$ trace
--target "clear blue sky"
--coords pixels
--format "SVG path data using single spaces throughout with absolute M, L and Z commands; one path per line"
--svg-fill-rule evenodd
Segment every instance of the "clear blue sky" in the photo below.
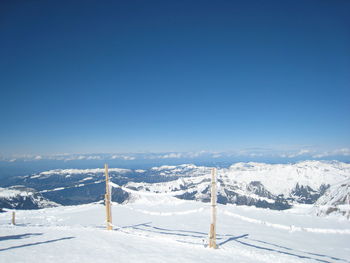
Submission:
M 269 1 L 87 1 L 0 1 L 0 154 L 37 154 L 93 152 L 182 151 L 212 150 L 224 151 L 250 147 L 270 147 L 275 148 L 309 146 L 328 148 L 350 147 L 350 0 Z

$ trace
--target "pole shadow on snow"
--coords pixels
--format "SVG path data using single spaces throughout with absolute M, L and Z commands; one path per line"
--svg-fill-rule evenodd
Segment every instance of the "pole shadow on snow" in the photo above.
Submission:
M 144 229 L 137 227 L 136 229 L 162 234 L 169 235 L 185 237 L 190 237 L 201 238 L 203 237 L 202 233 L 193 231 L 180 230 L 176 230 L 163 228 L 153 226 L 148 224 L 143 226 L 148 228 L 149 229 Z
M 335 257 L 322 254 L 315 253 L 303 251 L 301 250 L 292 249 L 284 246 L 282 246 L 272 243 L 260 240 L 252 239 L 249 240 L 253 241 L 269 245 L 273 246 L 287 250 L 299 252 L 315 256 L 323 257 L 328 258 L 334 260 L 342 261 L 350 263 L 348 260 Z
M 28 247 L 38 245 L 50 243 L 66 240 L 76 238 L 74 237 L 65 237 L 63 238 L 62 238 L 50 240 L 38 242 L 26 244 L 15 246 L 10 247 L 6 248 L 0 249 L 0 252 L 4 251 L 9 250 L 20 248 Z
M 43 233 L 28 233 L 24 234 L 14 235 L 4 236 L 0 236 L 0 241 L 16 239 L 21 239 L 28 238 L 32 236 L 36 236 L 43 235 Z
M 152 223 L 153 222 L 145 222 L 147 223 L 142 223 L 138 224 L 125 226 L 119 227 L 119 229 L 132 228 L 133 228 L 141 226 L 146 226 Z
M 310 259 L 321 262 L 328 263 L 333 263 L 331 262 L 326 260 L 315 258 L 316 257 L 306 256 L 300 255 L 289 252 L 284 251 L 276 249 L 260 246 L 251 244 L 238 240 L 234 240 L 234 241 L 246 246 L 247 246 L 263 250 L 265 250 L 278 253 L 296 257 L 303 259 Z M 341 259 L 335 259 L 337 260 L 341 260 L 347 262 L 349 262 L 348 261 Z M 326 257 L 331 258 L 333 257 L 326 256 Z M 289 250 L 293 251 L 295 250 L 291 249 Z M 298 252 L 296 249 L 295 252 Z M 302 253 L 306 253 L 308 252 L 304 252 Z
M 157 230 L 160 230 L 172 232 L 178 232 L 189 233 L 203 235 L 207 236 L 208 234 L 208 233 L 193 231 L 185 230 L 167 229 L 153 226 L 147 225 L 147 227 L 150 227 Z
M 208 233 L 187 230 L 177 229 L 170 229 L 153 226 L 150 224 L 153 222 L 146 222 L 148 223 L 137 224 L 128 226 L 120 227 L 120 229 L 129 228 L 135 229 L 143 231 L 172 236 L 176 237 L 182 237 L 201 238 L 199 239 L 207 238 L 208 234 Z M 229 239 L 222 243 L 225 243 L 231 240 L 232 240 L 247 236 L 248 234 L 241 236 L 226 235 L 222 235 L 218 234 L 217 236 L 217 240 L 220 240 L 224 238 L 222 237 L 229 237 Z
M 134 225 L 126 227 L 121 227 L 124 228 L 130 228 L 144 231 L 149 232 L 167 235 L 178 236 L 185 237 L 189 237 L 202 238 L 204 234 L 206 237 L 207 235 L 207 233 L 203 233 L 194 231 L 180 230 L 169 229 L 157 227 L 151 225 L 151 222 L 147 223 L 146 223 Z
M 133 225 L 121 226 L 113 226 L 113 230 L 118 230 L 130 228 L 134 228 L 135 227 L 147 225 L 153 223 L 151 222 L 145 222 L 147 223 L 142 223 Z M 100 226 L 96 226 L 97 229 L 101 229 L 106 230 L 106 226 L 102 226 L 102 225 Z
M 309 259 L 314 260 L 320 262 L 328 263 L 332 263 L 326 259 L 340 261 L 350 263 L 348 260 L 322 254 L 315 253 L 298 250 L 275 244 L 259 240 L 248 238 L 249 234 L 245 234 L 237 236 L 226 234 L 223 235 L 217 234 L 217 240 L 223 240 L 224 238 L 228 238 L 217 245 L 220 246 L 234 241 L 246 246 L 252 247 L 258 249 L 270 251 L 296 257 L 303 259 Z M 155 233 L 177 237 L 184 237 L 199 238 L 203 239 L 207 238 L 208 234 L 203 232 L 185 230 L 177 229 L 170 229 L 152 226 L 152 222 L 147 222 L 145 223 L 137 224 L 133 225 L 120 227 L 120 229 L 129 228 L 135 229 L 143 231 Z M 244 239 L 276 247 L 275 249 L 267 247 L 252 244 L 239 240 Z M 186 242 L 183 240 L 176 240 L 183 243 L 187 243 L 194 244 L 191 242 Z M 320 259 L 312 256 L 323 257 L 324 259 Z M 300 255 L 296 253 L 302 253 L 307 255 Z
M 234 237 L 236 236 L 233 236 L 224 241 L 220 243 L 218 243 L 218 246 L 221 246 L 231 241 L 232 241 L 236 240 L 240 238 L 244 238 L 248 236 L 248 234 L 243 234 L 245 235 L 238 236 Z
M 146 229 L 138 227 L 132 227 L 135 229 L 150 232 L 161 234 L 173 236 L 190 237 L 198 238 L 202 238 L 203 236 L 187 234 L 181 233 L 167 232 L 166 233 L 167 229 L 164 229 L 164 231 L 151 226 L 145 226 L 149 228 L 150 229 Z

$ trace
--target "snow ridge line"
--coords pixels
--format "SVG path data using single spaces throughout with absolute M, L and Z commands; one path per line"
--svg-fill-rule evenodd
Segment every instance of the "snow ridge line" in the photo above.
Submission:
M 101 181 L 97 181 L 90 183 L 83 184 L 79 184 L 67 187 L 61 187 L 53 189 L 47 190 L 38 191 L 38 193 L 45 193 L 49 192 L 65 190 L 66 189 L 82 187 L 89 185 L 101 183 L 106 181 L 104 180 L 99 180 Z
M 163 216 L 168 216 L 181 215 L 185 215 L 194 213 L 198 213 L 207 210 L 211 209 L 209 208 L 202 208 L 189 210 L 176 212 L 157 212 L 145 210 L 137 209 L 129 207 L 126 207 L 129 209 L 138 212 L 150 215 Z
M 131 193 L 146 196 L 174 196 L 185 193 L 183 192 L 185 191 L 176 191 L 169 193 L 155 193 L 151 192 L 139 191 L 133 190 L 119 185 L 112 182 L 109 182 L 109 185 L 116 188 L 120 188 L 125 191 Z
M 261 220 L 251 218 L 243 216 L 227 211 L 220 211 L 219 209 L 219 212 L 225 215 L 237 218 L 247 222 L 252 223 L 259 224 L 278 229 L 285 230 L 291 232 L 310 232 L 314 233 L 331 234 L 350 234 L 350 229 L 328 229 L 316 228 L 300 227 L 292 225 L 285 225 L 273 223 Z

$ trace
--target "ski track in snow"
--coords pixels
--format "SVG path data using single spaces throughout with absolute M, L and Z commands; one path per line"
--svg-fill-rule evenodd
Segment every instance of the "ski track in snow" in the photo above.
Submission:
M 251 218 L 243 216 L 227 211 L 220 211 L 222 214 L 241 219 L 242 220 L 250 223 L 259 224 L 278 229 L 285 230 L 292 232 L 300 231 L 317 233 L 332 234 L 350 234 L 350 229 L 326 229 L 318 228 L 302 227 L 291 225 L 287 225 L 277 224 L 261 220 Z

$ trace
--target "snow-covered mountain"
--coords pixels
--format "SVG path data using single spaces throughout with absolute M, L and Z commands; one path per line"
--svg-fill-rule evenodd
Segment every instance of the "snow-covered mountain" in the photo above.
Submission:
M 287 201 L 272 194 L 258 181 L 253 181 L 248 184 L 244 182 L 239 182 L 235 181 L 229 182 L 225 182 L 220 176 L 218 179 L 218 202 L 222 204 L 230 203 L 240 205 L 253 205 L 258 207 L 262 207 L 274 209 L 282 209 L 291 208 Z M 125 185 L 124 191 L 127 188 L 137 191 L 131 193 L 133 199 L 137 198 L 139 193 L 141 195 L 145 193 L 159 193 L 172 195 L 180 199 L 193 200 L 208 202 L 210 201 L 210 179 L 208 174 L 194 177 L 182 177 L 176 180 L 166 182 L 154 183 L 145 183 L 143 182 L 139 183 L 131 182 Z
M 218 168 L 217 178 L 218 182 L 218 202 L 224 204 L 230 203 L 241 205 L 250 205 L 280 210 L 290 208 L 293 203 L 300 203 L 313 204 L 327 190 L 329 186 L 350 179 L 350 164 L 334 161 L 305 161 L 293 164 L 237 163 L 225 168 Z M 110 178 L 112 182 L 135 191 L 131 193 L 119 188 L 113 188 L 113 201 L 120 203 L 137 199 L 138 195 L 136 191 L 152 193 L 162 193 L 172 195 L 182 199 L 197 200 L 207 202 L 211 196 L 209 191 L 211 167 L 182 164 L 184 165 L 154 167 L 146 170 L 136 169 L 138 170 L 113 168 L 109 169 Z M 21 184 L 35 189 L 41 192 L 44 197 L 60 204 L 67 205 L 88 203 L 98 201 L 103 199 L 105 189 L 103 169 L 57 169 L 43 172 L 27 176 L 14 178 L 6 183 L 8 185 Z
M 330 187 L 326 193 L 321 197 L 319 199 L 315 204 L 316 210 L 317 215 L 326 215 L 336 213 L 342 214 L 343 215 L 350 219 L 350 179 L 345 181 L 334 185 Z
M 218 202 L 223 204 L 230 203 L 234 203 L 240 205 L 253 205 L 259 207 L 265 207 L 273 209 L 285 209 L 290 207 L 292 202 L 313 204 L 323 194 L 329 186 L 350 177 L 350 165 L 345 163 L 332 162 L 308 161 L 295 164 L 275 164 L 253 163 L 238 163 L 226 168 L 218 169 L 217 179 L 219 184 L 218 191 Z M 170 181 L 157 183 L 131 182 L 125 186 L 135 190 L 162 193 L 167 193 L 183 191 L 183 193 L 175 195 L 180 198 L 205 201 L 209 201 L 210 197 L 209 185 L 210 183 L 210 167 L 198 167 L 191 165 L 187 166 L 156 167 L 151 169 L 161 171 L 162 175 L 172 176 L 177 175 L 178 179 Z
M 13 186 L 8 188 L 0 188 L 0 209 L 4 208 L 13 209 L 37 209 L 41 208 L 54 207 L 59 205 L 54 202 L 50 201 L 42 196 L 42 194 L 38 193 L 36 190 L 22 186 Z
M 331 185 L 346 179 L 350 177 L 350 164 L 336 161 L 305 161 L 293 164 L 276 164 L 254 163 L 238 163 L 233 165 L 227 169 L 223 169 L 222 173 L 229 179 L 248 183 L 252 181 L 259 181 L 272 193 L 277 195 L 282 194 L 286 196 L 291 193 L 291 189 L 295 188 L 297 183 L 301 186 L 308 186 L 314 190 L 318 189 L 323 185 Z

